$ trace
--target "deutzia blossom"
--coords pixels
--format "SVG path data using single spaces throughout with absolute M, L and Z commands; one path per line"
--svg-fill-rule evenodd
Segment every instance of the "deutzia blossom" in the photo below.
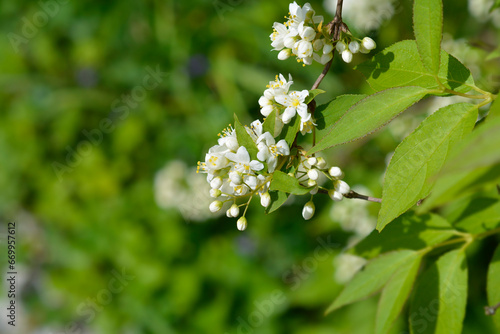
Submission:
M 276 168 L 279 156 L 286 156 L 290 154 L 289 146 L 284 139 L 283 139 L 276 143 L 274 138 L 268 131 L 258 138 L 257 142 L 257 146 L 259 150 L 257 157 L 259 160 L 264 161 L 268 164 L 268 172 L 272 173 Z
M 307 111 L 307 106 L 304 102 L 309 93 L 306 89 L 302 91 L 293 91 L 286 95 L 281 95 L 276 97 L 276 101 L 282 105 L 287 106 L 282 116 L 283 123 L 288 124 L 293 117 L 298 113 L 301 117 L 303 122 L 307 122 L 311 118 L 311 114 Z
M 250 156 L 247 149 L 243 146 L 240 146 L 235 154 L 231 152 L 226 154 L 227 159 L 231 160 L 231 161 L 235 162 L 234 170 L 241 173 L 250 173 L 254 171 L 259 171 L 263 169 L 264 165 L 260 162 L 256 160 L 251 160 Z

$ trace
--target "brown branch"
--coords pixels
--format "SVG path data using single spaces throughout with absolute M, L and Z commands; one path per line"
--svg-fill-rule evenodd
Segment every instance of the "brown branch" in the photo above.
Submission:
M 372 202 L 380 203 L 383 201 L 379 198 L 373 197 L 360 194 L 352 190 L 350 192 L 344 195 L 345 198 L 352 199 L 360 199 Z M 319 188 L 318 193 L 328 194 L 328 191 L 324 189 L 320 189 Z
M 382 201 L 382 199 L 374 197 L 364 195 L 357 193 L 352 190 L 349 193 L 344 195 L 345 198 L 354 199 L 360 199 L 373 202 L 381 203 Z

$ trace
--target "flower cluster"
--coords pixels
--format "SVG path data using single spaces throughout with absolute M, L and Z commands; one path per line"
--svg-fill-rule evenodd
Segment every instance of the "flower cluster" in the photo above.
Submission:
M 285 23 L 274 22 L 273 27 L 273 32 L 270 36 L 271 41 L 271 45 L 276 51 L 280 51 L 278 55 L 278 59 L 283 60 L 287 59 L 292 55 L 296 56 L 298 62 L 302 62 L 304 66 L 312 64 L 313 60 L 324 65 L 332 59 L 335 42 L 337 50 L 346 63 L 351 63 L 353 54 L 358 52 L 367 53 L 376 47 L 375 43 L 371 38 L 367 37 L 360 39 L 355 38 L 349 33 L 342 33 L 342 37 L 338 41 L 332 41 L 327 29 L 323 24 L 323 16 L 317 16 L 309 3 L 307 3 L 302 7 L 295 2 L 289 4 L 289 14 Z
M 300 126 L 300 130 L 303 135 L 306 133 L 310 133 L 314 124 L 311 113 L 308 111 L 308 107 L 306 103 L 306 99 L 310 92 L 306 90 L 298 91 L 289 91 L 290 87 L 293 83 L 291 75 L 289 75 L 289 80 L 287 81 L 282 74 L 276 76 L 275 81 L 271 81 L 258 101 L 261 108 L 261 113 L 264 117 L 268 117 L 273 112 L 275 112 L 276 124 L 276 131 L 275 135 L 280 132 L 284 124 L 289 124 L 293 118 L 298 114 L 301 119 Z
M 344 62 L 348 63 L 352 62 L 353 54 L 360 52 L 361 53 L 368 53 L 372 50 L 376 48 L 376 43 L 370 37 L 365 37 L 361 40 L 357 40 L 352 36 L 345 36 L 345 37 L 337 43 L 336 48 L 341 55 Z
M 302 7 L 295 2 L 289 4 L 289 15 L 286 22 L 282 23 L 275 22 L 273 25 L 273 32 L 270 36 L 274 50 L 279 51 L 278 59 L 284 60 L 293 55 L 297 57 L 297 62 L 303 62 L 304 65 L 310 65 L 314 60 L 324 65 L 333 58 L 333 45 L 331 40 L 327 33 L 322 28 L 323 16 L 316 16 L 314 11 L 308 2 Z
M 257 119 L 250 126 L 244 128 L 245 133 L 252 141 L 251 145 L 256 152 L 256 159 L 252 159 L 248 148 L 239 143 L 235 129 L 230 126 L 222 131 L 219 135 L 218 144 L 211 147 L 205 157 L 205 162 L 198 162 L 197 173 L 202 172 L 207 174 L 207 180 L 211 187 L 210 196 L 217 199 L 209 205 L 210 212 L 216 212 L 220 210 L 225 202 L 231 201 L 235 203 L 226 211 L 228 217 L 238 217 L 240 212 L 239 208 L 246 204 L 236 205 L 236 199 L 241 197 L 259 195 L 261 199 L 261 204 L 265 207 L 269 206 L 271 198 L 268 192 L 269 184 L 269 175 L 273 173 L 281 156 L 288 156 L 290 152 L 289 144 L 283 139 L 276 141 L 274 134 L 263 131 L 263 124 Z M 246 219 L 244 215 L 238 221 L 238 229 L 242 230 L 246 229 Z

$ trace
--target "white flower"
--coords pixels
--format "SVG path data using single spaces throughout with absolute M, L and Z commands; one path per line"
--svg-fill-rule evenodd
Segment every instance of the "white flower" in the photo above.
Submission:
M 273 25 L 273 32 L 270 36 L 271 42 L 272 40 L 271 46 L 273 46 L 275 50 L 279 50 L 283 49 L 284 45 L 284 41 L 285 37 L 289 34 L 289 32 L 287 28 L 284 24 L 276 22 Z
M 239 208 L 237 204 L 233 204 L 230 208 L 229 210 L 231 215 L 231 217 L 235 217 L 239 216 L 240 209 Z
M 303 208 L 302 215 L 305 220 L 308 220 L 312 218 L 315 212 L 315 206 L 313 202 L 311 201 L 310 201 L 306 203 Z
M 240 217 L 237 222 L 237 226 L 238 230 L 242 231 L 246 229 L 247 227 L 247 219 L 244 217 Z
M 319 177 L 319 172 L 315 169 L 310 169 L 307 173 L 308 177 L 312 180 L 316 181 Z
M 318 161 L 319 160 L 315 157 L 311 157 L 307 159 L 307 163 L 312 166 L 316 165 Z
M 235 186 L 237 185 L 241 185 L 243 182 L 243 177 L 241 173 L 237 171 L 233 171 L 229 172 L 229 178 L 231 181 L 231 185 Z
M 364 49 L 368 50 L 372 50 L 376 48 L 376 44 L 373 39 L 372 39 L 368 37 L 364 37 L 361 44 Z
M 338 167 L 331 167 L 329 170 L 329 174 L 333 177 L 339 179 L 343 178 L 344 174 L 340 168 Z
M 306 57 L 311 57 L 313 53 L 313 46 L 311 42 L 305 40 L 301 40 L 295 44 L 293 49 L 299 59 L 308 58 Z
M 306 26 L 305 27 L 304 22 L 301 22 L 298 27 L 299 36 L 305 41 L 311 42 L 312 41 L 313 41 L 316 35 L 316 33 L 314 29 L 308 26 Z
M 349 44 L 349 50 L 354 54 L 358 52 L 359 52 L 360 48 L 360 46 L 359 42 L 355 41 L 351 41 Z
M 219 189 L 222 185 L 223 182 L 221 177 L 219 176 L 211 180 L 210 185 L 212 189 Z
M 292 50 L 288 48 L 281 50 L 278 55 L 278 59 L 281 60 L 285 60 L 289 58 L 292 54 Z
M 240 146 L 235 154 L 231 152 L 226 154 L 226 158 L 234 162 L 235 162 L 234 169 L 239 172 L 246 174 L 251 173 L 254 171 L 258 171 L 263 170 L 264 166 L 261 162 L 254 160 L 251 161 L 250 156 L 247 150 L 244 146 Z
M 302 135 L 305 135 L 307 133 L 311 133 L 313 129 L 316 124 L 312 122 L 312 118 L 307 121 L 301 121 L 300 127 L 300 131 Z
M 333 190 L 335 189 L 330 189 L 328 192 L 329 195 L 332 200 L 337 201 L 341 201 L 343 198 L 343 194 L 340 193 L 340 192 Z
M 349 50 L 344 50 L 341 55 L 343 60 L 345 61 L 343 62 L 350 63 L 352 61 L 353 55 Z
M 259 160 L 267 162 L 268 166 L 268 172 L 272 173 L 275 169 L 278 161 L 278 156 L 282 155 L 286 156 L 290 154 L 289 146 L 284 139 L 283 139 L 276 143 L 274 138 L 268 131 L 258 138 L 257 142 L 257 146 L 259 150 L 257 157 Z
M 222 133 L 218 133 L 221 138 L 218 139 L 218 143 L 220 146 L 224 146 L 228 148 L 230 150 L 234 152 L 239 148 L 239 145 L 236 136 L 236 132 L 230 125 L 229 127 L 223 130 Z
M 306 89 L 300 92 L 298 91 L 293 91 L 286 95 L 276 96 L 276 102 L 277 102 L 286 107 L 286 108 L 282 116 L 282 119 L 285 124 L 288 124 L 293 117 L 298 113 L 301 117 L 303 122 L 308 121 L 311 116 L 309 112 L 308 114 L 307 106 L 304 102 L 309 93 Z
M 209 209 L 212 213 L 218 212 L 222 207 L 223 203 L 220 201 L 214 201 L 210 204 Z
M 216 146 L 211 147 L 205 157 L 205 162 L 199 164 L 199 171 L 206 172 L 213 175 L 213 172 L 227 167 L 229 162 L 225 155 L 230 150 L 225 146 L 218 145 L 214 145 Z
M 260 202 L 263 207 L 266 208 L 270 205 L 271 200 L 271 196 L 270 196 L 269 192 L 264 192 L 266 193 L 261 194 Z

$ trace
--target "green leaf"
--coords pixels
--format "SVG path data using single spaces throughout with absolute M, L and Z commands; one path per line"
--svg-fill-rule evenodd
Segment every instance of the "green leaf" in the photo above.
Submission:
M 234 117 L 235 121 L 235 127 L 236 135 L 238 142 L 240 146 L 244 146 L 247 150 L 252 160 L 253 160 L 257 159 L 257 155 L 258 151 L 256 144 L 248 133 L 245 126 L 243 126 L 240 122 L 238 118 L 235 113 Z
M 309 104 L 317 95 L 325 93 L 325 91 L 320 89 L 309 90 L 309 94 L 306 98 L 304 102 L 305 104 Z
M 406 40 L 394 44 L 379 53 L 369 60 L 356 66 L 356 69 L 360 70 L 366 78 L 371 87 L 376 91 L 381 91 L 393 87 L 410 86 L 417 86 L 433 90 L 440 88 L 434 76 L 425 69 L 419 55 L 415 40 Z M 441 65 L 438 74 L 438 78 L 446 88 L 459 92 L 466 93 L 474 87 L 474 80 L 469 70 L 459 61 L 445 51 L 441 49 Z
M 327 135 L 324 136 L 308 153 L 308 155 L 312 154 L 333 146 L 349 142 L 365 136 L 380 128 L 389 122 L 399 114 L 416 102 L 423 98 L 429 92 L 425 89 L 420 87 L 398 87 L 379 92 L 369 96 L 361 100 L 350 108 L 333 126 Z
M 500 117 L 495 117 L 481 124 L 456 147 L 452 152 L 441 172 L 442 174 L 455 173 L 465 171 L 471 171 L 478 168 L 492 165 L 500 162 L 500 151 L 499 147 L 500 139 Z
M 494 306 L 500 303 L 500 286 L 499 282 L 500 272 L 500 244 L 496 249 L 494 253 L 493 257 L 490 263 L 487 276 L 487 293 L 489 306 Z M 500 332 L 500 311 L 498 308 L 496 312 L 492 317 L 496 327 Z
M 286 193 L 281 191 L 270 191 L 269 193 L 271 197 L 271 202 L 269 206 L 265 209 L 265 213 L 268 214 L 273 212 L 283 205 L 285 203 L 289 196 L 290 195 Z
M 324 136 L 328 134 L 334 124 L 346 113 L 349 108 L 367 96 L 363 94 L 357 95 L 342 95 L 335 98 L 329 102 L 325 104 L 318 106 L 315 111 L 316 135 L 318 140 L 321 140 Z
M 388 333 L 392 325 L 397 318 L 403 307 L 410 293 L 419 269 L 422 257 L 420 253 L 415 253 L 415 256 L 403 263 L 391 278 L 382 291 L 377 310 L 375 333 L 380 334 Z
M 494 119 L 495 118 L 499 118 L 500 116 L 500 99 L 497 98 L 492 104 L 491 106 L 488 114 L 485 121 L 488 122 Z
M 442 0 L 414 0 L 413 19 L 415 36 L 420 56 L 425 67 L 432 75 L 437 75 L 440 65 L 440 55 L 442 34 L 443 22 L 443 9 Z
M 464 249 L 457 249 L 449 252 L 439 258 L 422 276 L 417 286 L 410 305 L 410 325 L 411 333 L 446 334 L 462 332 L 462 325 L 465 314 L 466 301 L 467 297 L 467 264 Z
M 276 110 L 273 110 L 266 118 L 263 124 L 263 133 L 268 132 L 274 137 L 276 132 L 276 128 L 275 130 L 276 124 Z
M 311 191 L 311 188 L 303 187 L 296 178 L 284 173 L 280 171 L 275 171 L 270 185 L 270 190 L 276 190 L 291 194 L 300 195 L 306 194 Z
M 440 109 L 423 121 L 420 126 L 397 147 L 388 167 L 384 180 L 382 203 L 378 218 L 377 229 L 380 231 L 395 218 L 416 204 L 418 200 L 427 196 L 432 184 L 428 181 L 442 166 L 450 149 L 454 145 L 466 134 L 471 131 L 477 118 L 477 106 L 465 103 L 460 103 L 447 106 Z
M 448 216 L 451 222 L 457 229 L 474 234 L 479 234 L 500 227 L 500 202 L 498 198 L 486 197 L 477 197 L 475 198 L 468 198 L 460 202 L 460 204 L 456 210 L 450 214 Z
M 418 216 L 410 212 L 399 217 L 391 224 L 386 227 L 382 232 L 374 231 L 369 235 L 358 243 L 351 249 L 347 252 L 366 258 L 372 258 L 386 252 L 403 249 L 420 250 L 444 241 L 452 237 L 456 231 L 449 222 L 440 216 L 433 214 L 427 214 Z
M 285 124 L 282 130 L 280 137 L 280 139 L 285 139 L 287 143 L 291 148 L 293 146 L 292 145 L 300 128 L 300 116 L 296 115 L 290 122 L 289 124 Z
M 325 313 L 329 313 L 345 305 L 358 301 L 367 297 L 380 290 L 387 282 L 398 268 L 403 264 L 407 262 L 415 256 L 416 252 L 409 250 L 402 250 L 384 254 L 370 261 L 361 271 L 357 273 L 351 281 L 346 285 L 344 289 L 330 306 Z

